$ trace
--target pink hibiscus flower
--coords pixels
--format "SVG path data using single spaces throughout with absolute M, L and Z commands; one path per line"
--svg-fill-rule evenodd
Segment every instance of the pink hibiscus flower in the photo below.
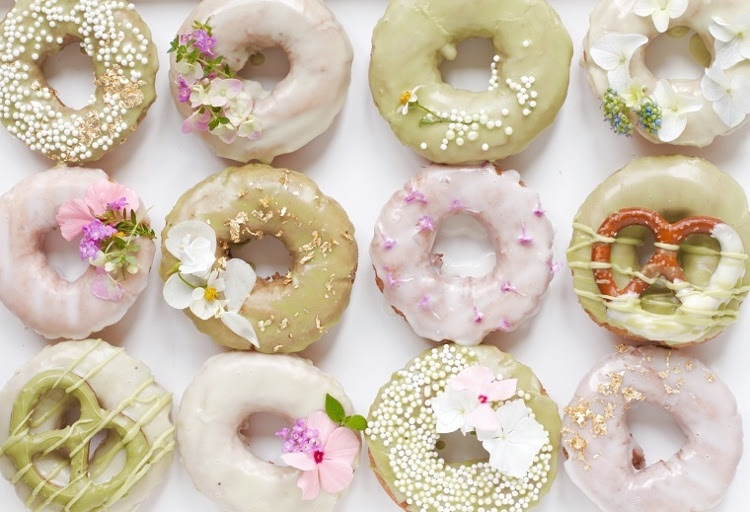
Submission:
M 84 199 L 76 198 L 63 203 L 57 213 L 56 219 L 61 229 L 61 234 L 66 240 L 70 241 L 81 235 L 83 228 L 93 222 L 95 218 L 104 214 L 108 208 L 117 209 L 138 209 L 139 201 L 137 194 L 125 186 L 105 180 L 96 183 L 87 189 Z
M 337 494 L 343 491 L 351 482 L 353 478 L 353 463 L 360 450 L 360 439 L 350 428 L 340 427 L 330 419 L 326 413 L 321 411 L 312 413 L 306 422 L 307 429 L 316 432 L 320 443 L 316 443 L 317 449 L 283 454 L 282 459 L 286 464 L 303 472 L 298 482 L 298 487 L 302 490 L 303 500 L 311 500 L 317 497 L 321 488 L 328 494 Z

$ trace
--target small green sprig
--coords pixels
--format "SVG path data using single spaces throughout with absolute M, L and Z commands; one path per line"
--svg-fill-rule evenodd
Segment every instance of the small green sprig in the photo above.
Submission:
M 123 278 L 127 277 L 127 273 L 134 274 L 139 271 L 139 264 L 136 256 L 140 249 L 140 245 L 135 240 L 140 237 L 151 239 L 155 239 L 155 233 L 153 229 L 142 221 L 137 219 L 136 212 L 131 209 L 129 215 L 125 210 L 115 211 L 110 208 L 99 219 L 105 224 L 113 226 L 117 229 L 117 233 L 102 243 L 102 251 L 105 255 L 105 270 L 110 273 L 121 269 Z
M 200 64 L 204 73 L 204 77 L 213 76 L 219 76 L 225 78 L 234 78 L 235 76 L 225 59 L 222 55 L 213 55 L 212 50 L 212 44 L 208 45 L 202 43 L 203 33 L 209 42 L 213 40 L 212 27 L 208 24 L 195 20 L 193 23 L 194 32 L 185 36 L 186 42 L 181 41 L 181 37 L 179 34 L 171 41 L 168 53 L 175 53 L 176 62 L 181 62 L 184 60 L 190 64 Z M 196 39 L 197 34 L 201 39 Z
M 325 406 L 327 414 L 332 421 L 340 426 L 346 427 L 358 432 L 366 430 L 367 426 L 367 421 L 363 416 L 357 415 L 347 416 L 343 405 L 335 398 L 329 394 L 326 394 L 326 399 Z

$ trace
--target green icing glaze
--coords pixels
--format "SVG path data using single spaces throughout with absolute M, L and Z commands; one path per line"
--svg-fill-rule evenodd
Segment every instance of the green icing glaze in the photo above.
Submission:
M 148 27 L 134 9 L 128 7 L 120 8 L 114 0 L 102 0 L 85 4 L 79 0 L 18 0 L 0 26 L 0 56 L 10 58 L 0 63 L 0 87 L 5 87 L 10 76 L 19 73 L 18 95 L 0 94 L 0 104 L 9 108 L 10 116 L 0 118 L 9 131 L 33 149 L 54 160 L 70 162 L 85 162 L 98 160 L 113 147 L 125 141 L 156 98 L 155 79 L 158 68 L 158 55 Z M 90 45 L 83 45 L 82 50 L 92 58 L 96 87 L 93 102 L 80 110 L 65 106 L 43 76 L 43 63 L 47 57 L 56 53 L 68 44 L 79 44 L 86 37 L 91 37 Z M 99 39 L 93 36 L 100 28 L 88 24 L 89 36 L 84 36 L 84 26 L 100 14 L 113 24 L 102 30 L 106 35 Z M 9 24 L 24 30 L 28 39 L 25 43 L 8 33 Z M 136 48 L 135 53 L 130 54 L 132 66 L 126 60 L 121 63 L 115 61 L 115 57 L 126 57 L 125 48 Z M 58 16 L 71 15 L 71 21 L 62 21 Z M 32 18 L 31 13 L 41 8 L 38 18 Z M 39 29 L 33 25 L 37 19 L 43 23 Z M 55 15 L 50 14 L 50 9 L 58 9 Z M 111 54 L 103 54 L 102 49 L 108 49 Z M 43 37 L 40 33 L 42 29 L 48 31 Z M 20 114 L 16 120 L 13 114 Z
M 462 369 L 476 365 L 486 366 L 504 378 L 514 378 L 518 380 L 517 387 L 531 396 L 524 402 L 533 410 L 536 420 L 548 431 L 551 447 L 549 464 L 550 469 L 546 476 L 547 480 L 539 492 L 539 499 L 548 493 L 556 477 L 560 441 L 561 421 L 557 405 L 546 393 L 540 382 L 530 368 L 514 360 L 512 356 L 489 344 L 464 348 L 452 343 L 438 348 L 429 349 L 406 365 L 404 369 L 393 374 L 391 380 L 379 390 L 378 395 L 370 409 L 368 423 L 372 426 L 377 424 L 378 411 L 394 403 L 392 392 L 393 388 L 406 382 L 407 374 L 418 373 L 415 364 L 424 362 L 427 357 L 443 350 L 455 349 L 462 361 L 456 364 Z M 418 506 L 414 503 L 407 503 L 408 496 L 397 487 L 398 476 L 392 458 L 402 442 L 385 444 L 382 435 L 374 435 L 369 429 L 366 436 L 373 469 L 397 503 L 411 512 L 429 511 L 434 512 L 441 510 L 435 506 Z M 396 437 L 406 440 L 425 431 L 435 432 L 435 425 L 424 425 L 419 422 L 420 414 L 427 411 L 426 417 L 434 420 L 434 414 L 425 402 L 424 390 L 433 382 L 424 369 L 424 380 L 414 396 L 421 405 L 414 409 L 410 406 L 400 414 L 396 411 L 397 417 L 414 418 L 416 422 L 406 427 L 405 432 Z M 440 467 L 469 468 L 478 461 L 446 462 Z M 434 474 L 435 481 L 427 482 L 427 486 L 434 486 L 443 474 Z M 426 454 L 429 459 L 441 458 L 436 452 Z M 394 432 L 401 425 L 397 423 L 386 427 Z M 479 511 L 483 505 L 476 504 L 474 510 Z M 501 475 L 502 480 L 514 481 Z M 485 511 L 493 506 L 484 505 Z M 430 393 L 433 397 L 441 391 Z M 500 486 L 496 489 L 500 491 L 504 488 Z
M 20 392 L 12 410 L 8 441 L 0 448 L 0 452 L 12 459 L 22 479 L 32 491 L 32 496 L 39 496 L 47 503 L 54 503 L 71 512 L 91 512 L 105 509 L 122 490 L 150 456 L 150 444 L 137 424 L 125 416 L 101 408 L 94 392 L 86 382 L 75 374 L 60 370 L 54 370 L 41 373 L 28 382 Z M 33 423 L 32 418 L 48 393 L 59 389 L 80 403 L 80 419 L 71 425 L 59 430 L 30 433 Z M 64 487 L 56 485 L 40 473 L 33 461 L 36 456 L 50 453 L 57 450 L 66 450 L 70 458 L 70 483 Z M 125 449 L 126 460 L 121 471 L 107 482 L 95 483 L 91 480 L 105 468 L 120 449 Z M 109 434 L 90 459 L 90 444 L 94 436 L 104 430 L 110 430 Z
M 231 258 L 231 243 L 243 243 L 266 236 L 275 236 L 283 243 L 294 259 L 290 273 L 285 276 L 276 275 L 266 280 L 259 278 L 240 312 L 251 321 L 258 337 L 261 353 L 290 353 L 300 351 L 318 339 L 339 320 L 348 303 L 357 265 L 357 247 L 354 238 L 354 229 L 345 212 L 336 201 L 322 194 L 314 182 L 300 173 L 261 164 L 229 168 L 201 182 L 185 193 L 167 217 L 161 240 L 166 240 L 171 227 L 185 220 L 204 220 L 217 232 L 217 258 Z M 185 310 L 199 330 L 212 337 L 217 343 L 236 349 L 250 349 L 249 342 L 233 333 L 218 319 L 201 320 Z M 165 281 L 178 261 L 162 246 L 161 276 Z
M 705 160 L 680 156 L 638 158 L 608 178 L 591 193 L 575 215 L 573 235 L 566 257 L 573 274 L 574 287 L 580 302 L 589 315 L 599 324 L 609 324 L 604 299 L 595 281 L 591 263 L 592 235 L 609 215 L 623 208 L 640 207 L 659 211 L 670 223 L 689 216 L 705 216 L 716 217 L 737 231 L 746 250 L 750 245 L 750 215 L 744 190 L 734 179 Z M 698 290 L 706 286 L 717 265 L 720 254 L 718 242 L 708 235 L 691 235 L 680 248 L 679 258 L 687 281 Z M 618 241 L 612 245 L 611 261 L 617 287 L 624 287 L 639 269 L 638 247 L 644 243 L 649 231 L 642 226 L 631 226 L 621 231 Z M 714 337 L 736 318 L 740 304 L 750 289 L 750 261 L 745 254 L 729 255 L 745 261 L 745 276 L 732 293 L 732 298 L 709 320 L 714 325 L 697 343 Z M 671 315 L 680 304 L 673 294 L 680 286 L 658 280 L 643 296 L 642 307 L 658 321 L 658 315 Z M 705 318 L 686 318 L 686 322 L 706 322 Z
M 452 0 L 405 0 L 390 3 L 384 16 L 375 27 L 369 75 L 372 94 L 377 107 L 401 141 L 432 161 L 443 163 L 458 163 L 501 159 L 524 149 L 541 131 L 552 123 L 567 94 L 572 48 L 571 40 L 556 12 L 543 0 L 475 0 L 468 9 L 466 4 Z M 486 38 L 491 41 L 500 59 L 497 65 L 499 83 L 497 88 L 482 92 L 455 89 L 442 81 L 439 67 L 443 59 L 455 59 L 457 43 L 472 37 Z M 440 147 L 449 122 L 419 125 L 425 112 L 413 106 L 405 116 L 398 111 L 401 95 L 418 87 L 419 103 L 434 112 L 480 114 L 483 110 L 490 120 L 502 120 L 502 126 L 490 129 L 479 121 L 478 136 L 473 142 L 464 135 L 464 144 L 460 146 L 453 139 L 444 151 Z M 514 90 L 505 83 L 508 78 L 521 85 L 523 76 L 536 79 L 530 89 L 536 91 L 535 105 L 528 117 L 522 112 L 531 105 L 532 97 L 521 106 Z M 512 129 L 511 136 L 506 133 L 507 127 Z

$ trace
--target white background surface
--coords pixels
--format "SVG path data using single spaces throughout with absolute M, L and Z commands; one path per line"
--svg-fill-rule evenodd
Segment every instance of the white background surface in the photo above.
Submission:
M 368 251 L 375 219 L 386 200 L 424 164 L 410 149 L 401 146 L 372 104 L 367 79 L 371 30 L 385 9 L 386 0 L 327 0 L 349 33 L 355 50 L 352 84 L 343 112 L 327 132 L 305 148 L 273 163 L 304 172 L 345 207 L 355 226 L 360 252 L 359 270 L 349 308 L 340 324 L 303 354 L 342 382 L 360 412 L 364 413 L 392 372 L 433 344 L 414 335 L 405 321 L 390 310 L 375 286 Z M 601 120 L 600 106 L 588 89 L 578 62 L 593 0 L 551 0 L 571 34 L 575 48 L 569 96 L 555 124 L 534 141 L 524 153 L 501 163 L 504 168 L 518 168 L 527 185 L 537 190 L 556 228 L 555 256 L 563 261 L 574 213 L 593 187 L 637 155 L 683 153 L 708 158 L 749 188 L 750 172 L 744 164 L 750 157 L 746 128 L 704 150 L 657 147 L 638 138 L 615 137 Z M 166 68 L 168 43 L 195 2 L 180 0 L 137 0 L 138 10 L 153 31 L 162 64 L 158 77 L 158 99 L 134 136 L 98 163 L 115 179 L 137 190 L 151 210 L 154 228 L 160 233 L 165 215 L 185 189 L 230 164 L 214 156 L 197 137 L 180 135 L 180 119 L 169 95 Z M 589 321 L 576 302 L 567 267 L 554 280 L 538 315 L 515 333 L 493 336 L 489 341 L 533 367 L 552 397 L 562 406 L 569 401 L 581 377 L 620 341 Z M 206 358 L 222 350 L 196 331 L 187 317 L 163 303 L 158 273 L 152 272 L 149 288 L 121 323 L 100 334 L 150 365 L 161 384 L 175 393 L 175 403 Z M 743 416 L 750 419 L 750 398 L 741 391 L 747 389 L 750 346 L 743 335 L 750 326 L 746 307 L 739 323 L 705 346 L 690 351 L 714 369 L 737 394 Z M 47 344 L 0 305 L 0 381 L 5 382 L 20 365 Z M 214 511 L 218 508 L 195 491 L 178 457 L 166 482 L 141 509 L 145 511 Z M 671 455 L 681 443 L 679 431 L 661 414 L 641 409 L 631 416 L 637 438 L 644 445 L 648 462 Z M 0 129 L 0 152 L 3 164 L 0 187 L 2 193 L 27 176 L 51 165 Z M 382 512 L 398 510 L 381 489 L 364 460 L 350 491 L 337 508 L 343 512 Z M 591 512 L 597 510 L 568 479 L 561 467 L 556 484 L 537 510 Z M 750 450 L 746 449 L 734 483 L 719 510 L 724 512 L 746 510 L 750 488 L 742 483 L 750 481 Z M 92 89 L 90 76 L 69 71 L 56 74 L 63 98 L 86 98 Z M 22 511 L 10 485 L 0 481 L 0 511 Z M 91 70 L 76 50 L 52 60 L 58 70 L 71 67 Z M 481 86 L 489 76 L 489 50 L 483 49 L 472 84 Z M 18 293 L 23 293 L 23 281 L 34 276 L 18 276 Z M 10 0 L 0 0 L 0 13 L 10 9 Z M 74 243 L 63 256 L 76 260 Z

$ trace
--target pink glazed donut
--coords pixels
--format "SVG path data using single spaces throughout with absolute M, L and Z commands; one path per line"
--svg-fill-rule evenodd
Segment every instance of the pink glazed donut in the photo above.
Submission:
M 387 202 L 379 217 L 370 249 L 378 286 L 394 310 L 403 316 L 418 335 L 437 341 L 450 340 L 463 345 L 477 345 L 493 331 L 512 331 L 536 312 L 553 275 L 551 267 L 553 228 L 541 207 L 538 194 L 521 183 L 519 174 L 514 171 L 501 172 L 492 165 L 455 167 L 433 165 L 422 170 Z M 476 219 L 487 231 L 497 257 L 494 269 L 483 277 L 441 276 L 442 259 L 430 254 L 440 225 L 448 216 L 467 214 Z
M 112 182 L 102 170 L 93 169 L 58 167 L 29 176 L 0 198 L 0 301 L 26 325 L 46 338 L 82 339 L 119 321 L 133 304 L 146 286 L 155 251 L 152 232 L 138 198 L 132 190 Z M 60 276 L 47 260 L 42 248 L 45 236 L 58 229 L 71 241 L 78 241 L 82 256 L 90 257 L 90 264 L 85 273 L 72 283 Z M 132 226 L 122 216 L 129 218 L 133 209 L 138 222 Z M 67 220 L 61 224 L 61 209 L 68 212 Z M 128 253 L 120 261 L 121 249 Z
M 743 452 L 742 426 L 735 399 L 729 388 L 705 365 L 684 352 L 674 352 L 659 348 L 631 348 L 620 346 L 620 354 L 609 355 L 583 379 L 573 399 L 564 410 L 562 435 L 566 459 L 565 468 L 572 481 L 604 512 L 687 511 L 700 512 L 712 509 L 718 505 L 732 480 Z M 627 410 L 642 401 L 661 407 L 670 413 L 684 434 L 686 444 L 671 458 L 647 465 L 642 450 L 631 434 L 627 424 Z

